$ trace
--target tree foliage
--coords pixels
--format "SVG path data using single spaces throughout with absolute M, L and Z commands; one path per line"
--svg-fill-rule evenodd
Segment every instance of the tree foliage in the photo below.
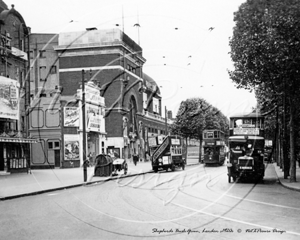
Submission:
M 172 134 L 178 134 L 187 137 L 201 140 L 202 136 L 203 129 L 218 129 L 227 132 L 229 128 L 228 120 L 220 110 L 213 106 L 205 100 L 201 98 L 193 98 L 182 101 L 175 120 L 171 127 Z
M 279 120 L 278 117 L 274 122 L 274 108 L 282 114 L 283 118 L 289 120 L 290 147 L 291 165 L 291 179 L 295 180 L 295 165 L 294 152 L 295 134 L 295 120 L 299 114 L 294 104 L 299 101 L 298 93 L 300 89 L 300 28 L 300 1 L 296 0 L 247 0 L 234 15 L 234 20 L 236 24 L 233 31 L 233 36 L 230 41 L 231 50 L 230 54 L 234 64 L 234 70 L 229 72 L 230 78 L 236 83 L 238 88 L 243 88 L 251 90 L 255 90 L 258 101 L 265 110 L 270 111 L 271 118 L 269 124 L 270 130 L 275 127 Z

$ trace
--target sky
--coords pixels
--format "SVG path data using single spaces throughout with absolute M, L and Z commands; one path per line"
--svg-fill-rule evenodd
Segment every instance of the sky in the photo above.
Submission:
M 229 38 L 232 36 L 234 27 L 233 14 L 245 0 L 115 0 L 88 0 L 84 1 L 76 0 L 4 0 L 9 9 L 13 3 L 16 9 L 23 17 L 27 26 L 31 27 L 31 33 L 56 33 L 78 31 L 83 31 L 87 28 L 95 27 L 99 30 L 103 29 L 118 28 L 122 30 L 131 38 L 143 48 L 143 55 L 146 61 L 142 70 L 155 80 L 161 91 L 162 101 L 162 109 L 166 108 L 173 111 L 173 116 L 176 116 L 180 103 L 188 98 L 201 97 L 222 111 L 224 115 L 229 116 L 236 113 L 248 113 L 256 104 L 254 93 L 241 89 L 237 89 L 229 77 L 228 70 L 233 70 L 233 64 L 230 58 Z M 137 24 L 141 27 L 133 26 Z

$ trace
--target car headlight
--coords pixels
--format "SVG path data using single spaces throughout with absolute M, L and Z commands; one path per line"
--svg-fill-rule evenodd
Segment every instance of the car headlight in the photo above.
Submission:
M 157 161 L 162 162 L 162 158 L 158 158 L 160 159 Z

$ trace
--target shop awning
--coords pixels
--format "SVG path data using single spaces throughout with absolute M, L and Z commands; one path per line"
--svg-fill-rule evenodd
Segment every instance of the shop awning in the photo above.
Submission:
M 22 138 L 5 137 L 4 137 L 0 137 L 0 142 L 4 142 L 19 143 L 37 143 L 39 142 L 38 139 Z

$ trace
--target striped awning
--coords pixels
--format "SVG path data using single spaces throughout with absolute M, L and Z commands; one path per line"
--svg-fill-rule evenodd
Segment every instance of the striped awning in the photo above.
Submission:
M 5 137 L 4 137 L 0 137 L 0 142 L 4 142 L 19 143 L 37 143 L 39 142 L 38 139 L 22 138 Z

